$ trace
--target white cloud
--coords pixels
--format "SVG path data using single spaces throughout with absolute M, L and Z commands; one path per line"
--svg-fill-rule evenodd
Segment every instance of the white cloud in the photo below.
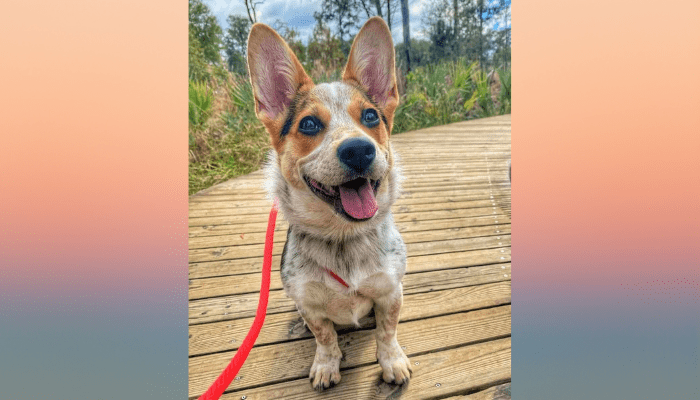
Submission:
M 313 16 L 314 12 L 321 10 L 323 0 L 303 0 L 299 1 L 281 0 L 264 0 L 263 4 L 258 6 L 258 21 L 272 26 L 278 19 L 284 21 L 289 27 L 297 30 L 303 42 L 307 42 L 312 32 L 315 22 Z M 227 19 L 229 14 L 247 15 L 243 0 L 202 0 L 209 6 L 224 30 L 228 28 Z M 409 10 L 411 37 L 418 39 L 425 39 L 424 27 L 422 21 L 422 15 L 428 8 L 431 0 L 409 0 Z M 401 11 L 399 7 L 392 21 L 392 36 L 396 44 L 403 42 L 403 35 Z M 492 20 L 489 29 L 499 24 L 503 25 L 503 15 Z M 508 22 L 510 26 L 510 16 L 508 16 Z

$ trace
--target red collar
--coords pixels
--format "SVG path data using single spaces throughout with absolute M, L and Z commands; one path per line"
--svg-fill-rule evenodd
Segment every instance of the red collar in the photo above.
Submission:
M 331 275 L 334 279 L 347 288 L 349 288 L 349 286 L 345 281 L 332 271 L 329 269 L 325 267 L 323 267 L 326 272 Z

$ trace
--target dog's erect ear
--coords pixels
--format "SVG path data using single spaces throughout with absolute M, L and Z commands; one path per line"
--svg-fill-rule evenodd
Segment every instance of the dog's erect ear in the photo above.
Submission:
M 295 55 L 280 35 L 267 25 L 261 23 L 257 23 L 252 26 L 249 36 L 247 49 L 249 73 L 255 100 L 256 113 L 260 117 L 266 117 L 274 121 L 289 106 L 297 90 L 304 85 L 313 84 Z
M 367 21 L 355 37 L 343 75 L 343 79 L 357 82 L 371 97 L 380 107 L 385 108 L 389 107 L 391 111 L 398 105 L 398 93 L 395 74 L 395 53 L 391 33 L 386 23 L 379 17 L 373 17 Z

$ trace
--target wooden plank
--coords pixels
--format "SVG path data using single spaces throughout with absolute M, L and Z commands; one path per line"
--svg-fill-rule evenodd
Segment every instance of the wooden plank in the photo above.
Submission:
M 466 175 L 471 176 L 476 176 L 483 175 L 490 172 L 503 173 L 507 172 L 507 164 L 508 158 L 506 154 L 502 157 L 497 159 L 486 159 L 483 158 L 479 161 L 472 161 L 462 158 L 457 158 L 455 162 L 430 164 L 424 162 L 405 164 L 404 163 L 398 164 L 405 178 L 405 182 L 409 182 L 426 178 L 451 177 L 458 177 Z M 240 182 L 249 185 L 260 183 L 264 181 L 265 176 L 254 176 L 244 175 L 221 184 L 216 188 L 227 189 L 237 187 Z M 207 193 L 207 195 L 215 195 L 215 193 Z M 433 164 L 434 168 L 426 167 Z
M 432 199 L 436 196 L 448 198 L 454 196 L 489 196 L 493 188 L 489 186 L 479 189 L 470 188 L 466 189 L 455 188 L 451 186 L 438 188 L 434 193 L 416 192 L 416 193 L 403 189 L 397 202 L 404 199 L 423 198 L 427 197 Z M 197 207 L 204 206 L 208 203 L 213 202 L 239 202 L 243 203 L 255 201 L 264 201 L 271 206 L 271 201 L 267 200 L 264 194 L 254 195 L 247 195 L 240 199 L 241 195 L 228 193 L 230 194 L 211 194 L 198 196 L 190 199 L 190 207 Z
M 443 269 L 455 267 L 480 265 L 510 261 L 510 249 L 496 247 L 493 248 L 469 251 L 462 251 L 421 256 L 409 257 L 407 267 L 409 271 L 417 271 L 429 269 Z M 190 279 L 253 273 L 260 273 L 262 264 L 262 256 L 253 258 L 206 262 L 191 264 L 189 268 L 189 275 Z M 274 256 L 272 260 L 272 271 L 279 271 L 280 263 L 280 256 Z
M 412 158 L 400 161 L 396 164 L 402 172 L 412 172 L 409 174 L 404 174 L 406 179 L 412 179 L 435 175 L 458 176 L 459 173 L 476 174 L 483 172 L 501 170 L 506 170 L 506 164 L 508 160 L 508 154 L 504 153 L 497 157 L 489 157 L 482 155 L 470 158 L 464 157 L 462 151 L 460 150 L 448 158 L 456 160 L 451 162 L 429 164 L 423 163 L 414 163 Z M 215 186 L 219 188 L 235 187 L 240 182 L 249 183 L 262 182 L 265 178 L 264 174 L 252 174 L 240 176 Z M 425 146 L 421 146 L 421 153 Z M 430 156 L 426 158 L 434 159 L 434 157 Z M 454 168 L 456 166 L 461 168 Z
M 417 293 L 421 291 L 426 291 L 423 287 L 428 287 L 427 291 L 442 290 L 463 286 L 471 286 L 510 280 L 510 264 L 496 264 L 486 266 L 463 268 L 406 275 L 404 279 L 404 290 L 406 294 Z M 189 334 L 189 355 L 199 355 L 237 349 L 249 330 L 254 318 L 250 317 L 232 321 L 226 321 L 190 326 Z M 260 345 L 276 343 L 310 337 L 311 333 L 306 328 L 297 312 L 293 311 L 268 316 L 256 344 Z M 361 328 L 374 327 L 374 317 L 367 317 L 360 320 Z M 414 316 L 409 314 L 403 314 L 404 322 Z
M 394 213 L 394 220 L 398 223 L 405 221 L 416 220 L 425 220 L 451 218 L 456 217 L 479 216 L 489 215 L 493 213 L 492 206 L 474 208 L 456 209 L 450 207 L 446 202 L 447 206 L 438 209 L 425 211 L 412 211 L 398 212 Z M 254 214 L 250 215 L 244 215 L 213 217 L 189 218 L 189 227 L 220 225 L 258 223 L 266 223 L 268 219 L 268 215 L 264 214 Z M 427 208 L 420 205 L 415 206 L 404 206 L 411 209 L 418 208 Z
M 189 290 L 188 292 L 190 300 L 214 297 L 237 294 L 252 293 L 257 293 L 260 287 L 259 280 L 261 275 L 257 273 L 226 276 L 220 276 L 208 278 L 191 279 L 189 283 Z M 271 272 L 271 290 L 275 290 L 282 289 L 282 285 L 279 271 L 277 270 Z M 404 289 L 406 289 L 412 279 L 418 279 L 413 277 L 417 271 L 409 271 L 404 280 Z M 430 279 L 439 279 L 440 276 L 451 275 L 445 270 L 439 270 L 440 272 L 436 277 Z M 435 284 L 430 284 L 430 280 L 422 284 L 434 288 Z M 490 265 L 481 268 L 490 268 Z
M 486 158 L 482 155 L 475 159 L 460 153 L 461 157 L 452 159 L 448 162 L 432 163 L 427 163 L 422 160 L 419 162 L 406 162 L 402 161 L 399 165 L 405 177 L 410 180 L 415 176 L 420 178 L 420 174 L 449 174 L 456 175 L 460 173 L 476 174 L 480 172 L 497 171 L 501 171 L 505 174 L 505 165 L 510 158 L 509 154 L 505 153 L 498 155 L 492 155 Z M 241 176 L 215 186 L 205 191 L 191 197 L 191 201 L 198 201 L 201 197 L 223 195 L 227 193 L 233 196 L 238 193 L 228 193 L 238 188 L 237 182 L 245 182 L 249 183 L 262 182 L 264 178 L 263 174 L 255 176 Z M 264 192 L 261 186 L 257 188 L 260 192 Z M 218 190 L 214 193 L 210 192 L 213 188 Z M 217 189 L 226 189 L 224 192 Z
M 498 385 L 490 387 L 486 389 L 469 395 L 449 397 L 443 400 L 511 400 L 511 383 L 509 382 L 507 383 Z
M 442 310 L 451 309 L 444 302 L 451 302 L 460 303 L 473 302 L 480 305 L 473 308 L 503 304 L 504 298 L 510 298 L 510 282 L 496 282 L 496 283 L 406 295 L 401 313 L 424 312 L 425 310 L 418 311 L 413 309 L 421 306 L 427 309 L 432 305 Z M 256 311 L 259 297 L 257 293 L 236 295 L 211 298 L 189 301 L 189 324 L 195 324 L 231 320 L 254 316 Z M 294 302 L 281 290 L 269 292 L 268 315 L 292 311 L 296 309 Z
M 259 282 L 260 274 L 254 273 L 220 277 L 197 279 L 192 279 L 189 284 L 189 300 L 205 298 L 217 297 L 229 295 L 251 293 L 258 293 L 260 286 Z M 409 271 L 403 280 L 404 284 L 404 291 L 409 290 L 417 278 L 421 282 L 415 286 L 419 287 L 425 287 L 431 290 L 442 289 L 441 285 L 444 284 L 455 286 L 463 286 L 462 281 L 449 282 L 451 281 L 443 282 L 444 279 L 453 279 L 458 276 L 456 271 L 466 270 L 467 268 L 463 268 L 432 271 L 422 271 L 419 273 L 413 271 Z M 278 290 L 282 289 L 282 285 L 279 271 L 272 271 L 271 276 L 271 290 Z M 504 264 L 495 264 L 477 267 L 473 267 L 470 269 L 485 268 L 483 269 L 500 268 L 497 266 Z M 505 269 L 497 275 L 510 274 Z M 423 273 L 429 274 L 430 278 L 422 278 Z
M 429 240 L 435 240 L 453 238 L 459 238 L 482 235 L 481 227 L 490 227 L 492 233 L 500 226 L 501 231 L 510 230 L 509 224 L 493 224 L 494 218 L 482 217 L 483 225 L 469 226 L 461 225 L 461 221 L 466 221 L 466 219 L 452 219 L 436 220 L 435 223 L 425 224 L 425 230 L 417 231 L 410 228 L 421 228 L 415 224 L 407 225 L 403 231 L 402 236 L 405 243 L 410 243 Z M 235 246 L 255 244 L 262 244 L 265 240 L 265 232 L 252 232 L 254 233 L 236 234 L 217 236 L 195 237 L 189 238 L 189 250 L 218 247 Z M 276 230 L 274 242 L 284 242 L 286 239 L 286 230 Z
M 443 158 L 435 157 L 428 154 L 417 157 L 404 158 L 396 164 L 403 173 L 404 178 L 408 180 L 438 175 L 454 176 L 467 175 L 475 176 L 490 172 L 506 171 L 510 154 L 506 152 L 501 153 L 485 154 L 481 153 L 477 156 L 470 156 L 459 149 L 452 154 L 447 153 Z M 217 185 L 211 188 L 222 189 L 218 191 L 253 187 L 267 178 L 263 175 L 243 175 Z M 430 151 L 430 147 L 420 146 L 421 152 Z M 215 194 L 208 191 L 203 195 Z M 425 160 L 436 160 L 432 163 Z M 434 168 L 425 168 L 428 166 L 434 166 Z M 438 150 L 444 153 L 443 149 Z
M 235 180 L 232 182 L 230 181 L 227 183 L 232 185 L 235 181 L 235 186 L 229 187 L 216 187 L 211 189 L 210 194 L 221 194 L 233 191 L 240 194 L 251 193 L 258 193 L 263 196 L 267 194 L 263 186 L 262 180 L 258 180 L 250 182 L 243 182 Z M 488 175 L 485 173 L 481 175 L 464 176 L 447 179 L 443 179 L 442 182 L 449 183 L 454 186 L 458 185 L 466 187 L 484 187 L 486 182 L 488 182 Z M 401 185 L 406 189 L 422 189 L 426 187 L 438 187 L 441 186 L 428 182 L 420 182 L 414 183 L 407 181 Z M 418 162 L 422 163 L 437 162 L 440 160 L 426 160 Z M 504 173 L 499 175 L 505 175 L 505 170 Z
M 221 397 L 222 400 L 238 400 L 245 396 L 246 400 L 287 399 L 291 400 L 324 399 L 344 400 L 349 399 L 398 399 L 407 400 L 444 397 L 472 390 L 510 380 L 511 338 L 504 338 L 468 346 L 411 357 L 413 373 L 411 380 L 407 386 L 399 388 L 381 382 L 381 369 L 378 365 L 371 365 L 344 371 L 341 383 L 332 389 L 319 393 L 313 391 L 307 379 L 302 379 L 250 389 L 230 392 Z
M 198 292 L 206 287 L 212 288 L 215 287 L 224 287 L 229 285 L 233 285 L 237 287 L 246 287 L 252 283 L 245 280 L 254 275 L 248 274 L 242 275 L 238 274 L 225 279 L 225 275 L 218 275 L 214 277 L 205 276 L 199 277 L 190 276 L 190 291 Z M 483 236 L 495 236 L 497 240 L 501 240 L 508 234 L 510 234 L 510 225 L 494 225 L 496 226 L 482 227 L 484 229 Z M 432 234 L 433 231 L 417 232 L 412 234 L 408 234 L 406 240 L 413 240 L 407 244 L 410 246 L 414 242 L 426 241 L 430 237 L 426 234 Z M 460 228 L 455 231 L 454 239 L 464 238 L 465 239 L 479 237 L 469 228 Z M 218 278 L 222 278 L 220 283 L 217 283 L 214 287 L 203 282 L 215 282 Z M 501 248 L 504 250 L 505 245 L 499 245 L 491 248 Z M 437 231 L 449 234 L 450 230 L 444 231 Z M 277 273 L 278 269 L 274 267 L 273 272 Z M 422 235 L 418 237 L 413 237 L 413 235 Z M 495 233 L 497 229 L 499 233 Z M 409 258 L 409 262 L 413 261 Z
M 510 305 L 494 308 L 431 318 L 424 320 L 400 323 L 398 330 L 398 339 L 408 357 L 441 349 L 509 336 L 511 331 L 510 320 Z M 227 390 L 239 390 L 272 382 L 278 382 L 307 377 L 314 359 L 316 343 L 314 338 L 296 341 L 260 347 L 253 350 L 238 374 L 241 378 L 232 382 Z M 341 370 L 376 363 L 376 349 L 374 331 L 368 329 L 340 334 L 337 340 L 344 357 L 340 365 Z M 200 396 L 226 366 L 235 352 L 220 353 L 190 358 L 189 363 L 189 396 Z
M 426 201 L 418 204 L 396 204 L 391 208 L 394 213 L 427 211 L 448 208 L 476 208 L 493 206 L 493 202 L 488 198 L 460 201 L 456 201 L 439 198 L 439 202 L 435 201 L 431 202 Z M 258 207 L 247 207 L 243 209 L 235 208 L 203 209 L 190 209 L 189 214 L 189 219 L 223 216 L 242 216 L 258 214 L 268 216 L 271 206 L 266 204 Z
M 191 203 L 189 206 L 189 212 L 200 212 L 203 210 L 219 210 L 224 209 L 230 212 L 235 210 L 240 213 L 248 213 L 252 211 L 260 212 L 259 209 L 269 213 L 272 203 L 270 200 L 260 199 L 262 200 L 244 200 L 214 201 Z M 401 197 L 394 203 L 394 207 L 399 206 L 408 205 L 425 204 L 434 202 L 437 197 L 443 202 L 448 202 L 453 203 L 471 201 L 490 200 L 491 191 L 485 190 L 483 193 L 452 196 L 436 193 L 431 196 L 408 197 Z
M 189 211 L 195 211 L 211 209 L 233 209 L 247 211 L 251 209 L 261 208 L 269 212 L 272 202 L 262 197 L 255 200 L 247 200 L 229 199 L 227 196 L 217 195 L 208 198 L 208 201 L 190 202 L 189 207 Z M 470 191 L 461 194 L 441 193 L 435 193 L 431 195 L 405 196 L 399 197 L 393 206 L 401 205 L 422 204 L 434 201 L 437 197 L 444 202 L 453 202 L 483 200 L 487 200 L 491 194 L 492 189 L 484 189 L 480 192 Z
M 496 235 L 493 230 L 500 230 L 491 226 L 480 227 L 472 228 L 473 236 L 462 238 L 449 239 L 451 236 L 448 231 L 437 231 L 444 233 L 441 235 L 425 235 L 423 241 L 412 241 L 407 244 L 407 251 L 409 256 L 413 255 L 454 251 L 455 247 L 463 243 L 469 244 L 464 250 L 495 247 L 495 245 L 491 244 L 489 238 Z M 264 244 L 252 244 L 248 245 L 242 245 L 219 247 L 192 249 L 189 252 L 189 262 L 192 263 L 256 257 L 263 254 Z M 285 243 L 283 240 L 274 240 L 272 256 L 281 254 Z M 494 225 L 500 227 L 504 225 Z M 490 243 L 482 245 L 482 243 Z
M 262 187 L 258 189 L 249 189 L 238 191 L 234 188 L 227 191 L 223 191 L 215 193 L 208 193 L 199 195 L 190 198 L 190 202 L 195 202 L 218 201 L 222 199 L 257 200 L 266 198 L 267 194 Z M 446 186 L 444 185 L 434 186 L 433 191 L 438 192 L 453 191 L 473 193 L 487 192 L 493 190 L 494 186 L 487 184 L 476 185 L 474 184 L 454 184 Z M 408 193 L 414 193 L 415 191 L 402 187 L 401 198 Z M 431 193 L 421 195 L 426 197 L 435 195 Z M 505 188 L 508 185 L 501 185 Z

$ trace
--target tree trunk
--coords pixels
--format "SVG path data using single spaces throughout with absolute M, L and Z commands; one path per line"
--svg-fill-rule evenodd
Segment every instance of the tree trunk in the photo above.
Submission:
M 484 0 L 480 0 L 478 3 L 479 30 L 478 35 L 479 40 L 478 47 L 479 55 L 478 53 L 480 67 L 484 68 L 483 67 L 483 24 Z
M 378 16 L 383 18 L 381 4 L 380 0 L 374 0 L 374 2 L 376 10 Z
M 257 22 L 257 17 L 255 8 L 256 4 L 255 4 L 254 0 L 244 0 L 244 1 L 249 19 L 251 21 L 251 25 Z
M 458 15 L 458 0 L 453 0 L 453 34 L 456 39 L 458 32 L 458 20 L 459 22 Z
M 453 0 L 453 33 L 452 38 L 450 42 L 453 54 L 452 55 L 453 57 L 458 55 L 460 53 L 458 36 L 459 32 L 458 26 L 459 24 L 458 9 L 458 0 Z
M 405 47 L 405 54 L 407 66 L 407 72 L 411 72 L 410 60 L 411 62 L 410 51 L 410 36 L 409 19 L 408 0 L 401 0 L 401 7 L 403 23 L 403 36 Z
M 391 4 L 392 0 L 387 0 L 387 23 L 391 31 L 392 27 L 392 23 L 391 14 L 392 16 L 391 9 Z

